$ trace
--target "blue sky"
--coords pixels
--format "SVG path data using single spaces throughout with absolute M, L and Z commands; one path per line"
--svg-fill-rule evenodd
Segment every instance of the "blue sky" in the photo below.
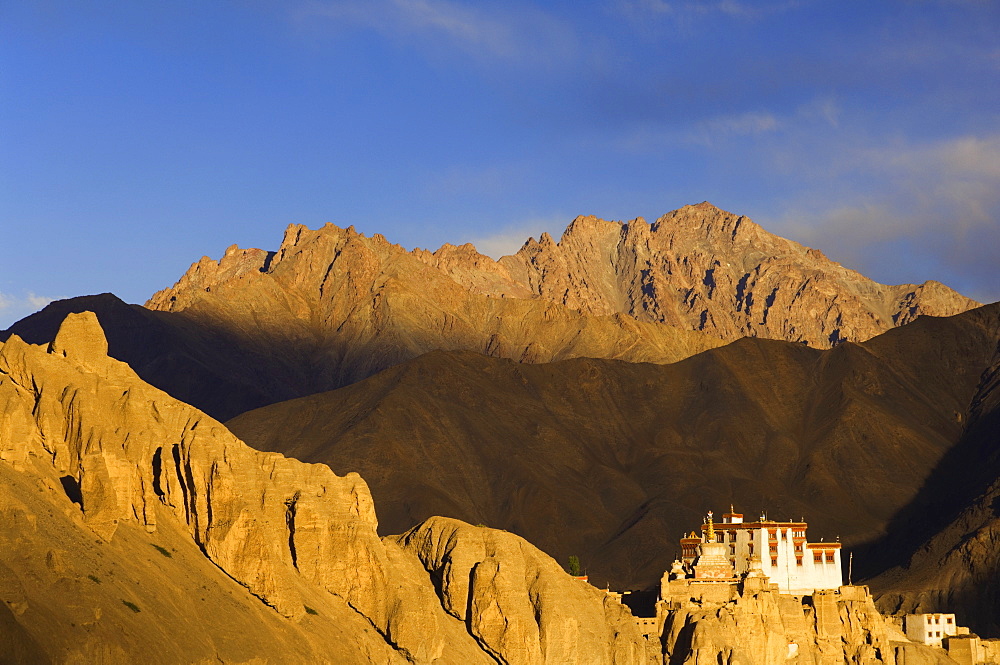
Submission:
M 287 223 L 352 225 L 412 248 L 471 241 L 491 255 L 514 251 L 527 236 L 558 232 L 578 213 L 613 219 L 650 218 L 705 199 L 812 247 L 884 283 L 938 279 L 981 301 L 1000 300 L 1000 3 L 967 1 L 608 0 L 604 2 L 462 2 L 455 0 L 247 0 L 240 2 L 38 2 L 0 4 L 0 231 L 5 251 L 0 266 L 0 329 L 53 299 L 109 291 L 136 303 L 175 281 L 202 254 L 218 258 L 230 243 L 275 249 Z

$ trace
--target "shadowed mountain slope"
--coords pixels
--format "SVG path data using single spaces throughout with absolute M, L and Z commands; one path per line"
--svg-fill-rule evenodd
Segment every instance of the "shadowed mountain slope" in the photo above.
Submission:
M 878 538 L 894 515 L 912 501 L 932 469 L 960 437 L 970 402 L 1000 340 L 1000 305 L 990 305 L 950 318 L 925 317 L 862 344 L 846 343 L 826 352 L 784 342 L 747 338 L 667 366 L 584 359 L 530 366 L 461 352 L 433 352 L 348 387 L 259 409 L 227 422 L 227 426 L 253 446 L 364 474 L 381 509 L 383 529 L 390 533 L 431 514 L 442 514 L 516 531 L 561 560 L 577 553 L 595 581 L 621 587 L 648 585 L 670 566 L 681 531 L 695 527 L 706 509 L 727 507 L 732 502 L 749 514 L 765 509 L 773 519 L 808 518 L 815 538 L 841 536 L 848 547 Z
M 288 377 L 289 353 L 277 348 L 271 354 L 261 354 L 242 346 L 238 340 L 218 329 L 190 322 L 183 315 L 149 310 L 141 306 L 126 304 L 111 293 L 56 301 L 0 333 L 0 342 L 14 335 L 31 344 L 47 344 L 53 340 L 66 316 L 71 313 L 94 312 L 107 335 L 110 356 L 127 363 L 142 379 L 186 403 L 197 406 L 215 417 L 226 417 L 279 400 L 296 397 L 309 392 L 291 388 L 297 383 Z
M 1000 635 L 1000 525 L 1000 348 L 999 344 L 994 361 L 983 377 L 972 403 L 968 425 L 961 439 L 939 463 L 916 498 L 890 525 L 886 538 L 872 552 L 872 559 L 892 567 L 870 581 L 879 592 L 879 606 L 890 611 L 940 612 L 960 609 L 972 629 L 985 635 Z

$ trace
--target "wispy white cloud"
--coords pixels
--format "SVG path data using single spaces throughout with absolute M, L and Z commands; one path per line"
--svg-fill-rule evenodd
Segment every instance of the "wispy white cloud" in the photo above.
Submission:
M 510 189 L 512 183 L 520 183 L 524 176 L 522 170 L 514 166 L 495 165 L 481 167 L 453 167 L 440 172 L 426 174 L 424 190 L 431 197 L 470 195 L 491 197 L 502 195 Z
M 780 127 L 780 122 L 773 114 L 765 112 L 748 112 L 739 114 L 715 117 L 707 119 L 699 123 L 695 130 L 688 137 L 693 142 L 709 145 L 718 139 L 731 136 L 752 136 L 776 131 Z
M 635 129 L 615 142 L 614 147 L 629 152 L 641 152 L 688 144 L 694 144 L 709 147 L 718 147 L 729 139 L 744 137 L 752 137 L 785 132 L 791 135 L 814 132 L 817 128 L 837 130 L 840 126 L 843 112 L 836 98 L 831 96 L 821 96 L 809 100 L 782 113 L 777 113 L 766 110 L 749 110 L 737 113 L 708 116 L 677 125 L 665 125 L 649 124 Z
M 469 239 L 479 252 L 495 259 L 517 252 L 530 237 L 538 239 L 543 232 L 547 232 L 557 239 L 573 217 L 562 215 L 554 215 L 549 217 L 541 217 L 528 219 L 506 226 L 492 234 L 475 237 Z
M 5 329 L 19 320 L 43 308 L 50 303 L 57 299 L 28 292 L 20 297 L 11 294 L 0 292 L 0 329 Z
M 907 275 L 909 281 L 949 277 L 963 283 L 951 284 L 986 302 L 1000 299 L 1000 135 L 958 137 L 920 145 L 896 144 L 857 147 L 844 159 L 861 177 L 867 176 L 878 185 L 867 193 L 844 196 L 837 202 L 818 192 L 802 197 L 788 208 L 774 229 L 806 244 L 823 249 L 830 256 L 871 276 L 894 274 Z
M 750 111 L 736 114 L 712 116 L 679 126 L 666 126 L 650 124 L 633 129 L 627 134 L 616 141 L 614 147 L 619 150 L 638 153 L 658 151 L 666 147 L 688 145 L 713 146 L 732 138 L 754 136 L 775 132 L 782 128 L 783 121 L 772 113 L 757 111 Z
M 754 19 L 775 13 L 787 11 L 802 4 L 801 0 L 758 0 L 754 1 L 728 0 L 623 0 L 617 4 L 621 12 L 634 18 L 662 17 L 685 20 L 695 17 L 717 15 Z
M 811 121 L 817 119 L 821 120 L 831 127 L 835 129 L 839 128 L 842 114 L 842 110 L 835 97 L 825 96 L 813 99 L 799 106 L 795 112 L 795 116 L 801 120 Z
M 577 53 L 577 41 L 574 31 L 565 21 L 536 7 L 518 4 L 506 4 L 490 6 L 472 3 L 467 4 L 450 0 L 327 0 L 309 2 L 298 7 L 294 15 L 299 24 L 315 28 L 319 25 L 370 29 L 389 39 L 406 40 L 423 48 L 436 49 L 446 48 L 457 49 L 475 60 L 498 60 L 509 63 L 557 65 L 570 60 Z

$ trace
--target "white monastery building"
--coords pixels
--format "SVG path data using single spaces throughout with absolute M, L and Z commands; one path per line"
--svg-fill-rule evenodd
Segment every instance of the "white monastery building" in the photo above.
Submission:
M 844 584 L 841 566 L 841 544 L 837 542 L 810 543 L 807 539 L 807 522 L 780 522 L 767 520 L 763 514 L 758 522 L 744 522 L 742 514 L 733 512 L 731 507 L 730 512 L 723 515 L 722 523 L 714 524 L 711 511 L 701 527 L 701 534 L 692 533 L 681 540 L 682 562 L 687 571 L 693 570 L 695 579 L 712 577 L 721 580 L 720 576 L 739 577 L 751 570 L 751 565 L 778 586 L 780 593 L 795 595 L 808 595 L 817 590 L 836 590 Z M 706 550 L 711 550 L 713 567 L 709 570 L 695 564 L 700 555 L 707 554 Z

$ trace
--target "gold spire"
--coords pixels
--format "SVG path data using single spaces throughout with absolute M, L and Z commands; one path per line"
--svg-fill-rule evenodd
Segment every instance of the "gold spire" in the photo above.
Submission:
M 713 519 L 713 512 L 708 510 L 707 517 L 707 535 L 706 533 L 707 541 L 705 542 L 715 542 L 715 535 Z

